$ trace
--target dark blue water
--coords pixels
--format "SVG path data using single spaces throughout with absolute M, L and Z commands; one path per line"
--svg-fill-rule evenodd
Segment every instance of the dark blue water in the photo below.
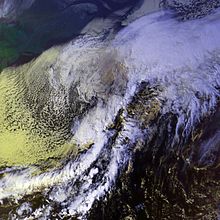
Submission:
M 43 51 L 54 45 L 66 42 L 79 35 L 84 27 L 93 19 L 98 17 L 105 18 L 114 13 L 115 11 L 126 7 L 131 8 L 135 6 L 139 1 L 130 0 L 126 1 L 106 1 L 80 0 L 74 1 L 52 0 L 36 0 L 31 7 L 18 16 L 13 22 L 4 21 L 0 22 L 0 48 L 1 50 L 0 69 L 11 64 L 20 64 L 25 62 L 40 54 Z M 124 14 L 116 18 L 115 20 L 123 18 Z M 10 54 L 3 52 L 3 47 L 5 52 L 9 50 Z M 14 36 L 12 40 L 9 39 L 12 35 Z

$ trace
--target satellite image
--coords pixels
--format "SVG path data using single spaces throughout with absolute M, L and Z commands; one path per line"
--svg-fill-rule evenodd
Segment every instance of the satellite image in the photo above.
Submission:
M 187 220 L 220 220 L 220 0 L 0 0 L 0 220 Z

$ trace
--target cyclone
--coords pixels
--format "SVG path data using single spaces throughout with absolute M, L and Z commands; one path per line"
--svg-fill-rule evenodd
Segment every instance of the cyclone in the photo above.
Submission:
M 0 199 L 3 218 L 14 219 L 102 219 L 94 214 L 101 205 L 109 202 L 114 194 L 117 200 L 123 201 L 116 191 L 120 182 L 126 189 L 130 189 L 126 181 L 129 175 L 142 168 L 135 162 L 137 157 L 145 161 L 138 153 L 147 156 L 148 151 L 156 162 L 160 151 L 158 166 L 166 163 L 167 155 L 175 155 L 177 161 L 181 161 L 181 174 L 178 174 L 178 183 L 187 191 L 183 184 L 186 179 L 183 170 L 188 166 L 198 171 L 208 168 L 212 169 L 215 177 L 219 171 L 219 128 L 212 120 L 218 120 L 220 87 L 220 10 L 216 9 L 207 15 L 196 19 L 181 20 L 176 18 L 168 8 L 141 17 L 130 23 L 114 35 L 103 33 L 97 36 L 86 34 L 59 46 L 55 46 L 47 50 L 34 60 L 17 67 L 7 67 L 0 73 L 0 167 Z M 217 217 L 219 200 L 219 182 L 215 179 L 216 183 L 214 190 L 217 198 L 211 200 L 210 215 Z M 136 202 L 135 208 L 137 213 L 148 204 Z M 171 176 L 174 171 L 172 166 L 167 165 L 167 175 Z M 181 219 L 187 219 L 187 212 L 182 208 Z M 156 178 L 163 176 L 162 171 L 158 169 Z M 188 205 L 192 201 L 183 193 Z M 146 178 L 141 184 L 147 188 Z M 144 176 L 150 175 L 146 169 Z M 208 133 L 209 125 L 212 133 Z M 135 215 L 132 211 L 131 216 Z

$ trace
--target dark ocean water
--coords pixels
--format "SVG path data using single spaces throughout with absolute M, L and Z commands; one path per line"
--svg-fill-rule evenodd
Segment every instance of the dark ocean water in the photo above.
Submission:
M 134 0 L 126 1 L 108 1 L 107 4 L 105 2 L 92 0 L 88 1 L 73 1 L 51 0 L 44 1 L 42 0 L 35 0 L 31 7 L 20 14 L 15 18 L 12 21 L 5 19 L 0 23 L 0 42 L 1 54 L 0 67 L 2 68 L 9 65 L 23 63 L 38 55 L 43 51 L 54 45 L 66 42 L 79 35 L 84 27 L 94 18 L 105 18 L 114 13 L 114 11 L 128 7 L 128 9 L 133 7 L 139 2 Z M 124 14 L 114 19 L 120 21 L 124 15 Z

